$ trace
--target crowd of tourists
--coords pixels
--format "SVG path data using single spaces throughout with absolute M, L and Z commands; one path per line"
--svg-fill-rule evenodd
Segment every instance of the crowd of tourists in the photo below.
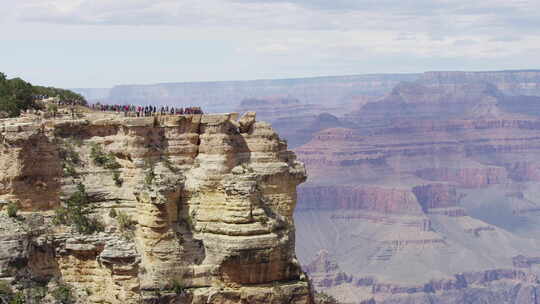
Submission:
M 57 97 L 51 97 L 47 95 L 34 95 L 32 97 L 34 101 L 50 103 L 51 104 L 56 104 L 60 106 L 71 106 L 80 105 L 84 105 L 87 103 L 83 100 L 79 99 L 64 99 Z
M 101 104 L 92 104 L 91 108 L 97 111 L 108 112 L 124 113 L 124 116 L 131 116 L 142 117 L 160 115 L 173 115 L 196 114 L 203 114 L 202 108 L 198 107 L 190 107 L 182 108 L 184 107 L 154 106 L 146 106 L 124 105 L 117 105 Z

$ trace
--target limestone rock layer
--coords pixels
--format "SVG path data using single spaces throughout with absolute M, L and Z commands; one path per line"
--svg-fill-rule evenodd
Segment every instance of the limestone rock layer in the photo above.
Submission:
M 79 303 L 311 303 L 310 287 L 295 257 L 295 231 L 292 217 L 296 202 L 296 186 L 306 180 L 305 168 L 268 124 L 255 121 L 255 113 L 250 113 L 238 121 L 237 114 L 165 116 L 136 118 L 90 114 L 79 120 L 34 121 L 2 120 L 0 165 L 3 173 L 0 179 L 0 201 L 15 204 L 19 207 L 19 219 L 9 218 L 1 211 L 3 224 L 12 221 L 17 225 L 2 225 L 0 232 L 0 279 L 21 290 L 27 281 L 38 281 L 50 287 L 57 283 L 72 286 Z M 103 231 L 92 234 L 81 234 L 74 226 L 54 224 L 59 208 L 66 205 L 66 199 L 79 191 L 82 184 L 89 198 L 87 217 L 98 220 L 103 227 Z M 104 162 L 95 161 L 98 156 L 104 157 Z

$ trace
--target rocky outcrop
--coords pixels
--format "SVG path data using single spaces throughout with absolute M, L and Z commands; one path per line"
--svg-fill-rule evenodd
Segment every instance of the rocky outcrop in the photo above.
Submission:
M 15 220 L 17 226 L 3 228 L 0 232 L 0 274 L 3 279 L 14 279 L 14 287 L 23 288 L 23 281 L 40 278 L 43 284 L 59 281 L 73 287 L 89 303 L 311 303 L 310 287 L 295 257 L 295 238 L 292 217 L 296 202 L 296 186 L 307 179 L 304 167 L 267 123 L 255 121 L 254 112 L 239 120 L 236 114 L 166 116 L 133 118 L 91 113 L 79 120 L 38 121 L 25 125 L 13 120 L 4 120 L 2 130 L 3 150 L 0 161 L 5 173 L 0 182 L 0 198 L 18 205 L 21 215 L 41 217 L 41 224 Z M 62 209 L 54 209 L 66 205 L 66 199 L 73 195 L 83 195 L 88 201 L 78 219 L 88 226 L 95 222 L 84 218 L 95 218 L 97 233 L 84 235 L 75 227 L 55 224 Z
M 431 209 L 457 207 L 459 202 L 459 197 L 455 187 L 447 184 L 430 184 L 413 187 L 413 192 L 425 213 Z
M 451 182 L 462 187 L 469 188 L 485 187 L 491 185 L 502 184 L 508 181 L 508 173 L 506 169 L 501 167 L 475 168 L 427 168 L 419 170 L 414 173 L 419 177 L 427 180 L 438 181 L 442 181 Z
M 378 212 L 384 214 L 420 214 L 422 211 L 418 202 L 414 194 L 410 191 L 406 189 L 393 188 L 377 186 L 333 186 L 312 185 L 299 188 L 299 211 L 310 210 L 361 210 Z

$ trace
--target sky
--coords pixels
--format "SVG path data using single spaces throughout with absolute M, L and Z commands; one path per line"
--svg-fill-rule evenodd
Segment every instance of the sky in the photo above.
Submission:
M 264 79 L 378 73 L 403 73 L 439 70 L 491 70 L 540 68 L 540 1 L 534 0 L 213 0 L 0 0 L 0 70 L 10 77 L 21 77 L 33 83 L 70 88 L 110 87 L 120 84 L 144 84 L 170 82 Z

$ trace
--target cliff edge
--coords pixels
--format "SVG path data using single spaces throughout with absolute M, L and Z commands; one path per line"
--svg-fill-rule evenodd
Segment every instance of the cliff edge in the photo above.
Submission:
M 44 120 L 30 117 L 1 120 L 0 185 L 0 207 L 8 212 L 0 212 L 0 285 L 26 297 L 34 297 L 39 289 L 38 303 L 53 302 L 63 295 L 78 303 L 312 303 L 310 288 L 295 256 L 295 230 L 292 216 L 296 201 L 296 187 L 307 179 L 304 167 L 267 123 L 255 121 L 255 113 L 248 113 L 239 119 L 237 114 L 130 117 L 99 113 L 88 113 L 77 119 Z

